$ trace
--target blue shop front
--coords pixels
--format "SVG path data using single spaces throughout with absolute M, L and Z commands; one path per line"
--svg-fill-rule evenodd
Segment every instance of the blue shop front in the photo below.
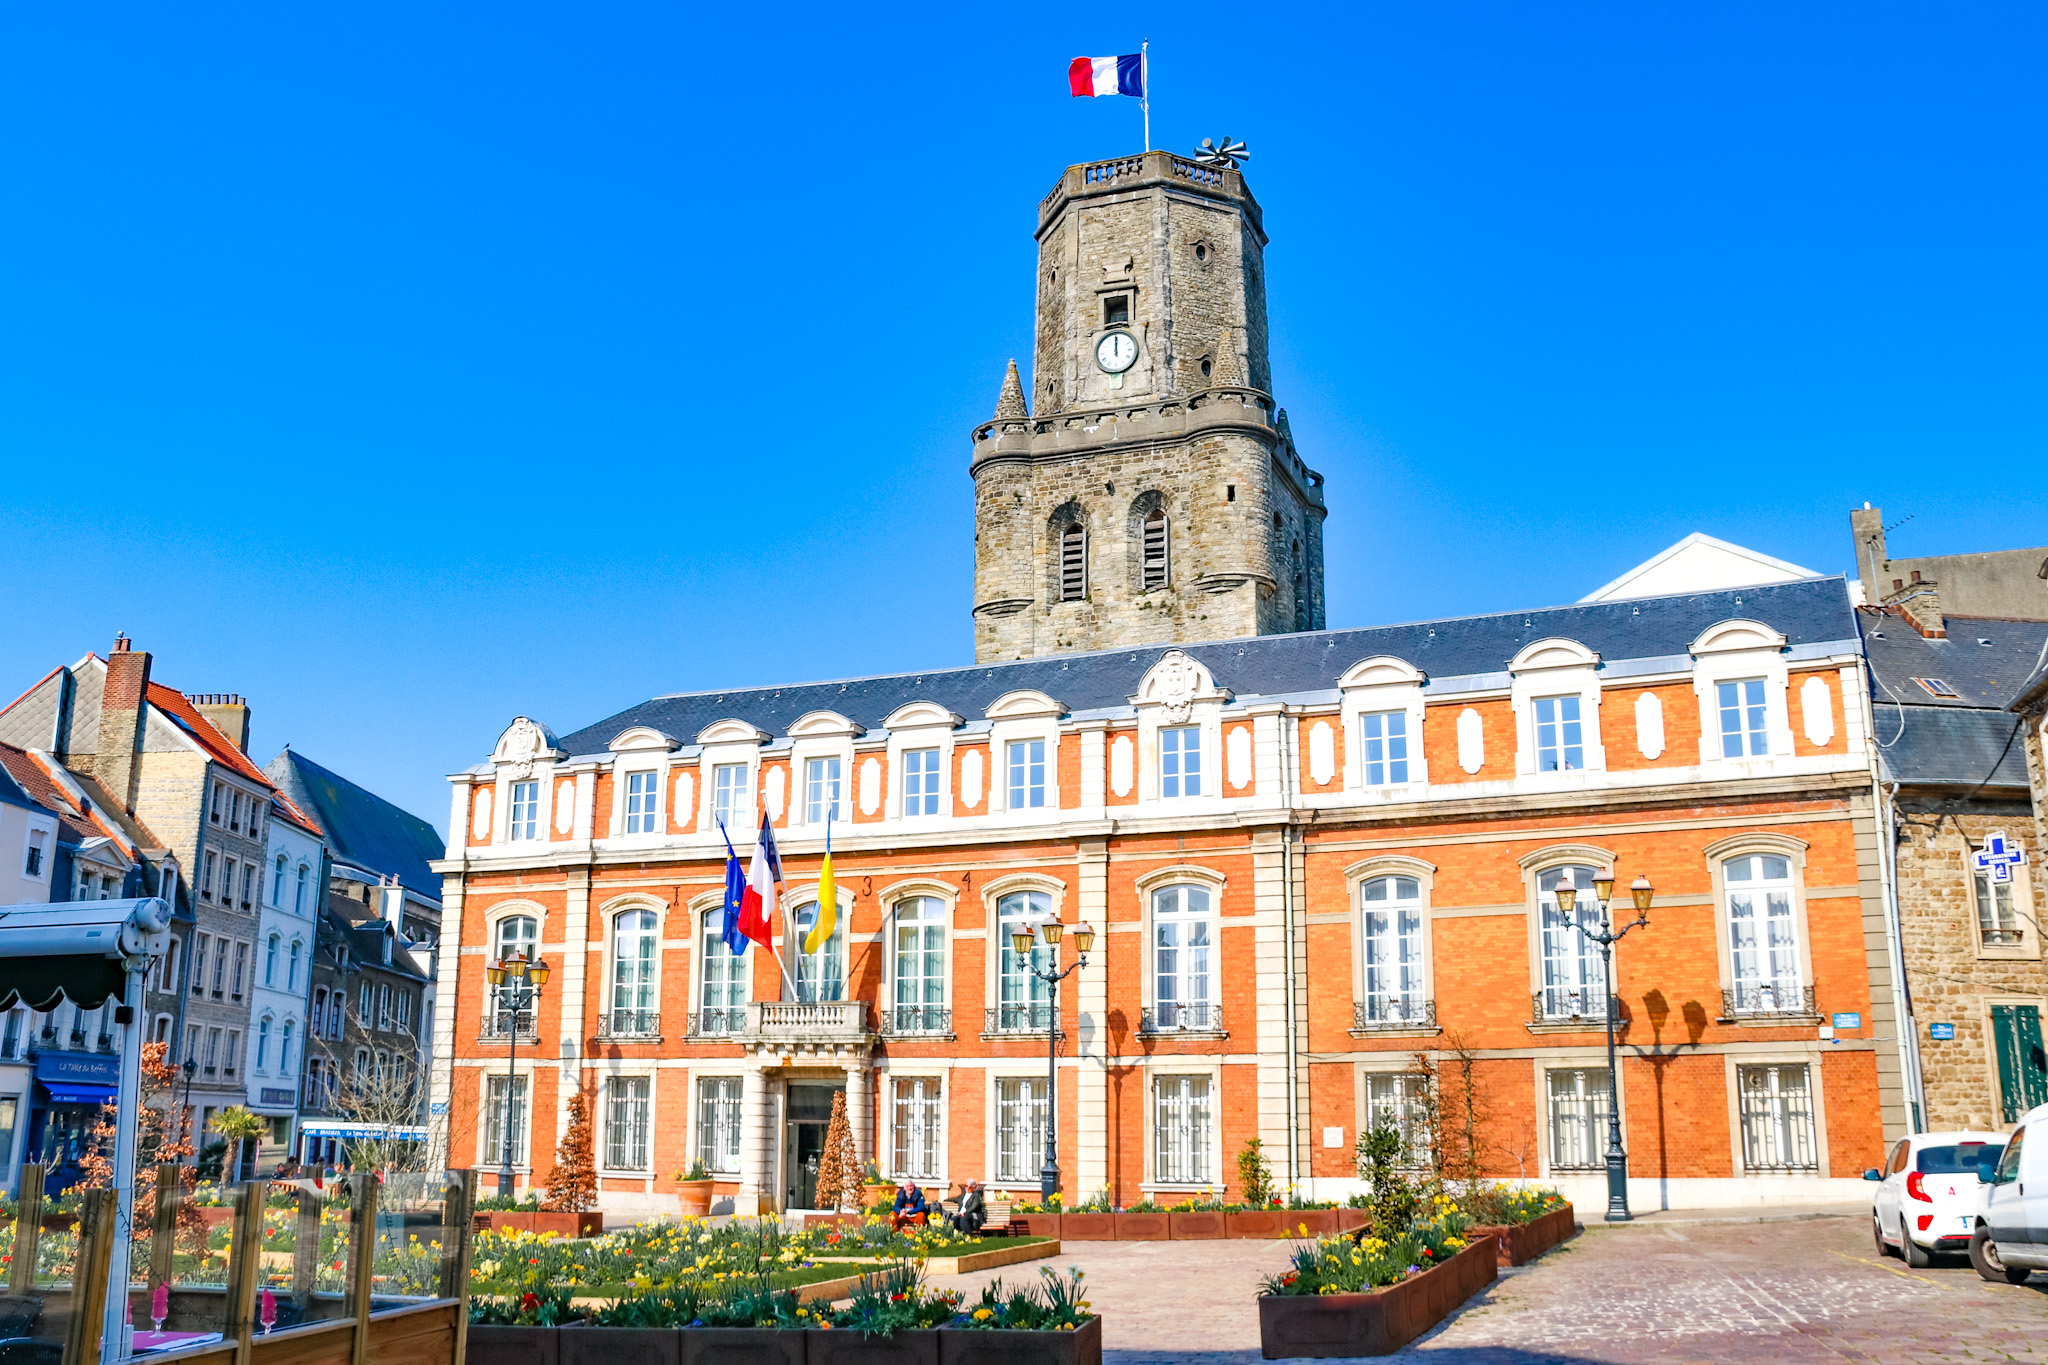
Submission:
M 102 1115 L 102 1106 L 115 1101 L 118 1087 L 120 1058 L 115 1053 L 44 1051 L 35 1058 L 35 1080 L 25 1161 L 42 1162 L 46 1173 L 45 1192 L 53 1195 L 78 1183 L 81 1173 L 80 1160 Z

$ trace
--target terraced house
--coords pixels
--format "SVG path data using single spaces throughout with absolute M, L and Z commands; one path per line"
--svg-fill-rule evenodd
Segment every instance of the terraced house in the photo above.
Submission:
M 620 1213 L 671 1209 L 677 1174 L 702 1159 L 736 1210 L 808 1206 L 833 1090 L 845 1090 L 860 1149 L 891 1175 L 1032 1190 L 1054 1123 L 1067 1198 L 1171 1199 L 1236 1182 L 1233 1154 L 1262 1137 L 1282 1179 L 1321 1196 L 1353 1189 L 1355 1137 L 1377 1115 L 1413 1120 L 1416 1054 L 1465 1050 L 1487 1097 L 1487 1161 L 1499 1174 L 1554 1179 L 1583 1200 L 1602 1194 L 1609 1012 L 1623 1029 L 1620 1095 L 1639 1208 L 1839 1198 L 1907 1125 L 1898 952 L 1878 851 L 1866 678 L 1848 585 L 1769 562 L 1688 590 L 1676 561 L 1573 606 L 1364 629 L 1322 629 L 1323 480 L 1303 460 L 1269 389 L 1260 212 L 1239 174 L 1155 154 L 1070 169 L 1039 208 L 1038 348 L 1030 384 L 1012 368 L 992 419 L 975 430 L 977 665 L 961 669 L 655 698 L 565 734 L 519 717 L 483 762 L 452 777 L 434 1085 L 458 1163 L 498 1166 L 508 1133 L 520 1182 L 544 1182 L 576 1088 L 593 1098 L 604 1204 Z M 720 939 L 725 828 L 745 855 L 764 814 L 783 848 L 776 958 Z M 1654 885 L 1649 926 L 1624 942 L 1613 996 L 1583 935 L 1596 873 Z M 1011 935 L 1046 920 L 1097 929 L 1093 952 L 1051 1003 Z M 815 919 L 827 820 L 837 869 L 835 929 L 813 954 L 795 940 Z M 522 955 L 552 968 L 537 1002 L 510 1001 L 483 968 Z M 1047 1091 L 1047 1033 L 1056 1029 L 1057 1083 Z

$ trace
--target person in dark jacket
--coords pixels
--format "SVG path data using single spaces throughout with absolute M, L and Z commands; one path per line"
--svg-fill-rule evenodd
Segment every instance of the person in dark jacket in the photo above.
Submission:
M 964 1234 L 977 1234 L 986 1222 L 987 1214 L 981 1182 L 974 1181 L 967 1184 L 953 1219 L 955 1229 Z
M 907 1224 L 924 1225 L 928 1220 L 929 1212 L 923 1192 L 914 1182 L 906 1180 L 897 1191 L 892 1210 L 892 1229 L 899 1230 Z

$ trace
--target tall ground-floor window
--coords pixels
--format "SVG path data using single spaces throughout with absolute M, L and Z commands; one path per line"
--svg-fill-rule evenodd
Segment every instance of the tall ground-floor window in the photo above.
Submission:
M 892 1174 L 899 1179 L 935 1180 L 941 1177 L 940 1160 L 942 1133 L 941 1086 L 940 1079 L 919 1077 L 894 1079 L 894 1134 Z
M 487 1077 L 484 1142 L 484 1156 L 486 1165 L 496 1165 L 504 1159 L 505 1141 L 508 1124 L 512 1135 L 512 1164 L 523 1165 L 528 1163 L 528 1138 L 526 1116 L 527 1078 L 492 1075 Z M 363 1065 L 359 1060 L 359 1072 Z
M 696 1154 L 713 1173 L 736 1174 L 740 1168 L 740 1137 L 742 1077 L 702 1077 L 697 1081 Z
M 1741 1065 L 1737 1070 L 1744 1162 L 1746 1170 L 1818 1171 L 1817 1149 L 1808 1065 L 1802 1064 Z
M 997 1161 L 996 1181 L 1007 1183 L 1037 1181 L 1043 1159 L 1047 1113 L 1046 1081 L 1042 1078 L 1001 1078 L 996 1081 Z
M 1211 1078 L 1205 1076 L 1161 1076 L 1154 1079 L 1154 1179 L 1162 1183 L 1207 1184 L 1215 1180 L 1211 1158 L 1212 1132 Z
M 644 1170 L 648 1167 L 651 1084 L 647 1077 L 613 1077 L 608 1081 L 605 1121 L 605 1166 L 615 1170 Z
M 1423 1089 L 1427 1082 L 1423 1076 L 1406 1072 L 1368 1074 L 1365 1079 L 1367 1123 L 1371 1129 L 1391 1128 L 1401 1140 L 1398 1163 L 1404 1166 L 1419 1166 L 1427 1163 L 1426 1122 L 1427 1104 Z
M 1552 1170 L 1587 1170 L 1604 1168 L 1609 1109 L 1609 1084 L 1607 1068 L 1556 1068 L 1546 1072 L 1550 1145 L 1550 1163 Z

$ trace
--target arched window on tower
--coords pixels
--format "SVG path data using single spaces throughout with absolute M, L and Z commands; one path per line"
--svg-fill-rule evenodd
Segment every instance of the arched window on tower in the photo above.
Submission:
M 1085 597 L 1087 586 L 1086 561 L 1086 530 L 1078 523 L 1071 523 L 1062 532 L 1060 546 L 1060 601 L 1080 600 Z
M 1169 543 L 1167 519 L 1163 510 L 1154 509 L 1143 521 L 1142 536 L 1141 590 L 1148 591 L 1167 587 L 1169 572 Z

